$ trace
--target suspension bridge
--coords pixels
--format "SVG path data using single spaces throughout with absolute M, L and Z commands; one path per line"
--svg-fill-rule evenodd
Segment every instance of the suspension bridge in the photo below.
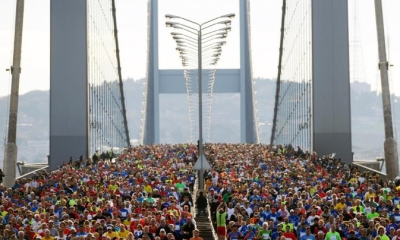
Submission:
M 55 169 L 71 156 L 75 153 L 91 156 L 97 150 L 128 147 L 130 143 L 119 52 L 117 13 L 114 0 L 85 1 L 79 0 L 51 0 L 50 5 L 50 139 L 50 168 Z M 350 79 L 348 2 L 344 0 L 316 1 L 308 0 L 283 0 L 278 66 L 273 125 L 270 143 L 298 145 L 308 152 L 316 151 L 321 155 L 334 153 L 346 163 L 352 163 L 351 117 L 350 104 Z M 202 125 L 210 127 L 213 95 L 221 93 L 240 93 L 240 141 L 244 143 L 261 143 L 257 111 L 263 111 L 263 106 L 257 106 L 255 99 L 255 88 L 252 73 L 252 59 L 250 11 L 250 0 L 234 0 L 231 4 L 238 4 L 239 10 L 236 14 L 239 19 L 240 33 L 240 67 L 236 69 L 215 69 L 216 62 L 202 62 L 204 80 L 200 87 L 196 64 L 190 63 L 189 51 L 200 52 L 187 47 L 184 52 L 178 34 L 185 34 L 179 22 L 166 24 L 177 27 L 176 32 L 171 32 L 178 45 L 183 62 L 184 69 L 159 70 L 159 23 L 158 14 L 159 0 L 148 0 L 147 63 L 143 110 L 141 140 L 142 144 L 160 143 L 160 94 L 187 94 L 187 102 L 190 106 L 190 141 L 196 142 L 200 133 L 197 117 L 204 120 Z M 218 50 L 213 60 L 222 55 L 219 37 L 225 38 L 229 31 L 229 24 L 211 29 L 210 34 L 217 31 L 220 35 L 209 43 Z M 211 128 L 205 127 L 205 138 L 200 140 L 208 141 Z M 200 107 L 206 111 L 205 117 L 198 114 Z M 384 67 L 387 61 L 383 59 L 379 62 Z M 205 99 L 198 101 L 203 93 Z M 18 72 L 14 65 L 14 75 Z M 200 38 L 201 43 L 206 38 Z
M 329 1 L 325 3 L 314 1 L 287 1 L 284 8 L 287 13 L 282 15 L 282 52 L 278 77 L 279 85 L 276 102 L 276 113 L 271 140 L 272 144 L 289 144 L 302 146 L 305 150 L 328 154 L 336 151 L 346 162 L 351 162 L 350 100 L 347 1 Z M 124 120 L 123 96 L 119 94 L 122 84 L 119 74 L 118 57 L 115 53 L 117 43 L 116 24 L 110 1 L 73 1 L 69 2 L 51 1 L 51 83 L 50 96 L 51 100 L 50 153 L 52 169 L 57 166 L 72 152 L 78 152 L 90 156 L 98 146 L 126 147 L 129 138 Z M 159 143 L 159 93 L 176 94 L 187 93 L 189 104 L 197 105 L 198 97 L 197 90 L 189 88 L 198 85 L 196 76 L 189 78 L 190 68 L 186 72 L 182 70 L 159 70 L 158 62 L 159 40 L 158 0 L 148 1 L 148 41 L 147 74 L 141 143 L 146 144 Z M 204 95 L 211 98 L 213 93 L 232 92 L 240 93 L 240 123 L 241 142 L 254 143 L 260 142 L 258 130 L 251 63 L 250 4 L 248 0 L 237 0 L 231 4 L 239 4 L 240 38 L 240 69 L 217 70 L 208 81 L 203 84 Z M 193 119 L 191 128 L 196 129 L 196 115 L 190 115 Z M 193 131 L 192 141 L 197 141 L 197 132 Z M 204 123 L 208 124 L 209 118 L 204 117 Z M 336 97 L 340 92 L 341 98 Z M 208 109 L 207 103 L 204 109 Z

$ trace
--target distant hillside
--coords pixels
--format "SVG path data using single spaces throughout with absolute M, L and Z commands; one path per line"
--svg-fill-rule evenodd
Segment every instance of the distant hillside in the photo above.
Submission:
M 18 122 L 17 133 L 18 159 L 19 161 L 34 162 L 46 162 L 46 156 L 48 155 L 49 137 L 49 91 L 32 91 L 20 96 L 19 101 Z M 9 106 L 8 97 L 2 97 L 0 100 L 0 135 L 1 139 L 0 150 L 0 164 L 2 164 L 5 141 L 5 137 L 7 136 L 8 114 Z
M 384 134 L 381 96 L 375 92 L 370 91 L 369 85 L 361 83 L 351 83 L 351 89 L 352 99 L 351 103 L 352 113 L 352 133 L 353 149 L 356 159 L 372 159 L 383 156 L 383 146 Z M 18 161 L 35 162 L 45 162 L 48 154 L 49 138 L 49 91 L 33 91 L 20 96 L 17 138 L 19 151 L 18 156 Z M 214 94 L 212 110 L 212 118 L 210 142 L 239 142 L 240 138 L 240 96 L 236 94 Z M 189 134 L 188 108 L 185 94 L 179 95 L 160 95 L 160 131 L 161 141 L 174 143 L 187 141 Z M 270 138 L 275 90 L 275 81 L 264 79 L 256 79 L 256 95 L 259 117 L 261 136 L 263 142 L 268 143 Z M 143 92 L 144 88 L 143 79 L 136 81 L 128 78 L 124 83 L 128 122 L 131 139 L 139 139 L 144 97 Z M 8 98 L 2 97 L 0 101 L 0 164 L 2 163 L 4 148 L 4 140 L 7 133 L 6 131 L 8 111 Z M 400 113 L 399 99 L 395 98 L 395 130 L 400 129 L 400 120 L 396 115 Z

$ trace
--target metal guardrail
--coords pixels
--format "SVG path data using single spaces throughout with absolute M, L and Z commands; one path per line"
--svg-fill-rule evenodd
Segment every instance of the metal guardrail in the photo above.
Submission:
M 359 163 L 355 162 L 353 162 L 352 165 L 357 166 L 360 171 L 363 172 L 372 172 L 378 174 L 382 179 L 386 180 L 390 180 L 386 174 L 371 168 L 365 166 Z
M 40 172 L 44 170 L 45 171 L 50 167 L 48 166 L 44 166 L 44 167 L 37 169 L 26 174 L 20 176 L 15 179 L 18 180 L 24 178 L 28 178 L 32 176 L 34 174 L 38 172 Z
M 21 166 L 28 167 L 42 166 L 46 166 L 49 164 L 45 163 L 28 163 L 18 164 L 18 163 L 16 164 Z
M 207 206 L 208 218 L 211 224 L 211 229 L 214 239 L 218 239 L 218 236 L 216 232 L 215 231 L 216 229 L 214 227 L 214 222 L 212 221 L 211 208 L 210 204 L 212 204 L 208 201 L 208 197 L 207 199 L 208 204 Z M 207 194 L 207 190 L 205 193 Z
M 27 168 L 31 167 L 35 168 L 36 167 L 41 167 L 28 173 L 21 175 L 20 176 L 16 178 L 16 180 L 24 178 L 28 178 L 32 176 L 35 173 L 45 170 L 49 169 L 49 164 L 47 163 L 32 163 L 18 162 L 17 165 L 17 167 L 21 174 L 21 172 L 22 172 L 20 168 L 21 166 L 23 167 L 27 167 Z M 88 162 L 91 162 L 91 158 L 87 158 L 89 159 L 85 159 L 80 163 L 84 166 L 86 166 Z M 116 153 L 114 158 L 110 161 L 115 163 L 116 159 L 121 155 Z M 80 160 L 75 160 L 77 161 L 73 161 L 73 165 L 74 164 Z M 108 159 L 106 160 L 102 160 L 105 161 L 109 161 Z
M 197 176 L 193 187 L 192 197 L 193 203 L 193 207 L 191 209 L 192 219 L 195 219 L 196 213 L 196 201 L 198 194 L 198 179 Z M 195 226 L 197 229 L 197 222 L 195 222 Z

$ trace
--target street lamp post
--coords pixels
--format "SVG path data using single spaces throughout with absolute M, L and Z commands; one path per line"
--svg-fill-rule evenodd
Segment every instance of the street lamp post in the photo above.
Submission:
M 196 165 L 200 160 L 199 188 L 204 190 L 204 181 L 203 177 L 206 160 L 203 149 L 203 140 L 202 97 L 202 78 L 203 50 L 206 51 L 212 50 L 217 51 L 215 58 L 211 64 L 214 65 L 218 62 L 221 48 L 220 47 L 226 43 L 224 42 L 219 42 L 208 44 L 204 50 L 202 44 L 213 40 L 226 38 L 228 31 L 232 28 L 227 27 L 211 31 L 203 34 L 203 30 L 219 24 L 224 24 L 228 27 L 231 23 L 231 20 L 227 20 L 234 18 L 235 14 L 234 13 L 223 15 L 200 24 L 182 17 L 168 14 L 164 17 L 168 19 L 180 19 L 196 26 L 196 28 L 177 22 L 166 22 L 166 26 L 181 30 L 193 35 L 197 35 L 197 52 L 198 84 L 198 96 L 199 100 L 198 104 L 199 110 L 199 146 L 198 159 Z M 171 34 L 178 44 L 177 50 L 181 53 L 182 63 L 185 66 L 188 60 L 184 55 L 190 55 L 185 48 L 184 42 L 189 45 L 187 49 L 195 50 L 189 46 L 196 45 L 192 44 L 196 38 L 181 33 L 173 32 Z M 213 23 L 214 21 L 220 19 L 227 19 L 222 21 Z M 208 36 L 213 33 L 214 33 L 214 36 Z M 204 40 L 202 36 L 207 36 Z M 203 42 L 206 38 L 208 41 Z

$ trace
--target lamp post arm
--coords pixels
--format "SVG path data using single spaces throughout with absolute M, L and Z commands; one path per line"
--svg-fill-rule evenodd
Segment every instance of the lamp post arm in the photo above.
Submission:
M 201 25 L 200 24 L 185 18 L 179 16 L 175 17 L 178 18 L 193 24 L 199 27 L 200 29 Z
M 189 46 L 182 45 L 178 45 L 177 49 L 176 47 L 177 51 L 179 48 L 179 51 L 184 51 L 191 50 L 197 54 L 197 45 L 196 48 Z
M 212 38 L 202 42 L 203 44 L 206 43 L 211 42 L 215 40 L 218 40 L 226 38 L 222 36 L 218 36 L 214 38 Z
M 179 47 L 189 47 L 187 46 L 195 47 L 192 49 L 197 48 L 198 48 L 197 44 L 189 43 L 180 41 L 176 41 L 178 45 L 179 44 L 183 44 Z
M 178 16 L 168 14 L 164 17 L 171 18 L 177 18 L 186 21 L 195 25 L 199 27 L 200 28 L 205 25 L 218 19 L 223 18 L 232 18 L 236 15 L 232 13 L 230 14 L 222 15 L 207 21 L 200 24 L 189 19 Z
M 187 63 L 192 63 L 190 62 L 198 59 L 193 56 L 184 56 L 186 57 L 181 57 L 184 62 Z M 205 63 L 213 62 L 217 59 L 219 58 L 217 57 L 213 57 L 207 56 L 208 58 L 206 60 L 202 61 L 203 65 Z
M 182 40 L 186 40 L 184 41 L 189 42 L 193 44 L 196 44 L 197 47 L 197 41 L 194 41 L 185 37 L 173 37 L 173 39 L 177 41 Z
M 226 14 L 228 15 L 223 15 L 207 21 L 202 23 L 203 24 L 198 25 L 201 27 L 209 23 L 221 18 L 225 18 L 229 16 L 229 15 L 233 15 L 231 14 Z M 234 15 L 233 16 L 234 18 Z
M 204 36 L 202 40 L 204 44 L 207 41 L 204 41 L 211 38 L 211 40 L 214 39 L 220 39 L 225 38 L 227 37 L 227 33 L 216 33 L 216 34 L 205 37 Z
M 196 36 L 198 35 L 198 30 L 194 28 L 190 27 L 180 23 L 175 23 L 175 24 L 170 27 L 173 27 L 174 28 L 183 30 Z
M 180 51 L 180 55 L 182 56 L 189 55 L 187 56 L 192 56 L 197 58 L 198 54 L 198 53 L 194 51 L 184 50 L 185 51 Z M 211 55 L 221 55 L 222 51 L 220 49 L 219 51 L 215 50 L 216 51 L 202 51 L 206 53 L 205 55 L 203 52 L 203 58 L 205 58 Z
M 196 49 L 189 47 L 177 47 L 179 48 L 175 48 L 180 52 L 178 53 L 191 53 L 196 54 L 197 57 L 197 49 Z
M 229 24 L 227 23 L 231 24 L 231 21 L 229 20 L 226 21 L 213 23 L 213 24 L 206 26 L 205 27 L 201 26 L 201 30 L 204 30 L 216 25 L 221 24 Z
M 185 37 L 197 42 L 197 38 L 195 38 L 191 36 L 187 35 L 183 33 L 177 32 L 171 33 L 172 36 L 185 36 Z
M 211 34 L 216 32 L 223 31 L 226 33 L 228 33 L 230 31 L 231 27 L 225 27 L 223 28 L 222 28 L 215 30 L 205 33 L 202 34 L 203 37 Z
M 181 55 L 181 58 L 185 60 L 190 59 L 197 60 L 197 53 L 196 55 L 194 54 L 184 54 L 186 55 Z
M 181 55 L 180 53 L 180 57 L 183 59 L 190 57 L 198 59 L 197 58 L 197 54 L 191 53 L 182 53 Z
M 204 49 L 207 49 L 211 47 L 215 47 L 213 46 L 217 47 L 221 46 L 225 44 L 225 42 L 215 42 L 210 44 L 209 44 L 205 46 L 204 45 Z
M 205 48 L 203 48 L 203 52 L 208 52 L 210 50 L 221 51 L 217 49 L 221 49 L 220 48 L 212 46 L 209 47 Z

